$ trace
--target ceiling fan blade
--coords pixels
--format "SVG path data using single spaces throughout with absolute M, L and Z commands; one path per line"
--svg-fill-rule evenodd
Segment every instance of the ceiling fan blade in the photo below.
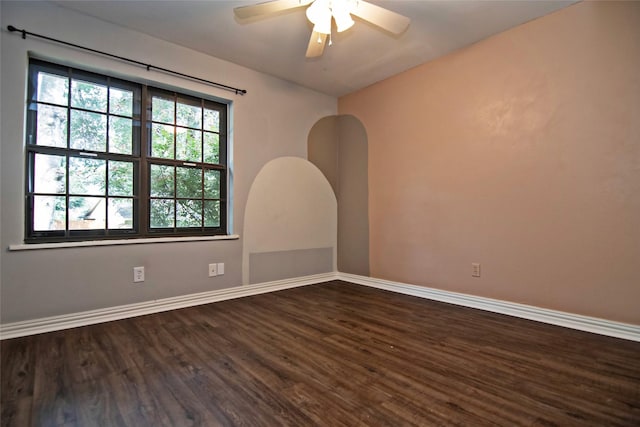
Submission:
M 355 6 L 351 12 L 351 14 L 356 16 L 393 34 L 400 34 L 406 30 L 410 23 L 410 19 L 397 13 L 362 0 L 358 0 Z
M 306 57 L 309 58 L 318 57 L 322 55 L 328 34 L 324 34 L 313 31 L 311 35 L 306 53 Z
M 266 15 L 303 6 L 310 4 L 313 0 L 275 0 L 247 6 L 238 7 L 234 8 L 234 14 L 240 19 L 246 19 L 259 16 Z

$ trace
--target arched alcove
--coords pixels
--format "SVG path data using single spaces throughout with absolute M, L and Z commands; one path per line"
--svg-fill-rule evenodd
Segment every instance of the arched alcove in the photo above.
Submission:
M 261 283 L 289 278 L 336 271 L 337 223 L 337 210 L 336 199 L 329 184 L 319 169 L 306 159 L 295 157 L 280 157 L 267 163 L 257 175 L 251 187 L 245 211 L 243 255 L 243 284 Z
M 338 240 L 337 267 L 340 272 L 369 276 L 369 225 L 368 202 L 368 143 L 366 131 L 362 123 L 355 117 L 350 115 L 327 116 L 318 121 L 311 129 L 308 138 L 308 159 L 320 169 L 333 189 L 338 203 Z

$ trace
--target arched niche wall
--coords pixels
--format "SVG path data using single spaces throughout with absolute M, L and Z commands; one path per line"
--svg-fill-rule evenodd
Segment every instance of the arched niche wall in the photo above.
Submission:
M 290 278 L 336 271 L 337 253 L 337 210 L 336 199 L 331 187 L 320 170 L 306 159 L 295 157 L 281 157 L 266 163 L 256 177 L 249 192 L 245 213 L 243 237 L 243 284 L 261 283 Z
M 362 123 L 355 117 L 350 115 L 327 116 L 318 121 L 311 129 L 308 138 L 308 159 L 320 169 L 331 186 L 336 196 L 338 209 L 337 267 L 340 272 L 369 276 L 369 226 L 368 193 L 368 141 L 366 131 Z

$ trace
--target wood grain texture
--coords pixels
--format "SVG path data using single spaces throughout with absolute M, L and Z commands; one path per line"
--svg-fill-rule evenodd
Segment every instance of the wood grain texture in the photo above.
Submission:
M 1 426 L 112 426 L 390 426 L 409 425 L 640 426 L 640 344 L 336 281 L 321 284 L 91 326 L 2 341 Z

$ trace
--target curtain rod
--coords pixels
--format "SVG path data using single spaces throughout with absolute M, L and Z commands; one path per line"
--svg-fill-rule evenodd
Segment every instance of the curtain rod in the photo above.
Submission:
M 179 72 L 145 63 L 139 61 L 83 46 L 38 34 L 27 31 L 23 29 L 19 29 L 11 25 L 8 25 L 7 30 L 11 32 L 21 32 L 23 40 L 26 39 L 26 35 L 37 37 L 57 43 L 98 54 L 106 56 L 145 67 L 149 71 L 153 69 L 166 73 L 197 81 L 222 89 L 233 92 L 237 95 L 243 95 L 247 93 L 246 89 L 241 89 L 204 79 Z

